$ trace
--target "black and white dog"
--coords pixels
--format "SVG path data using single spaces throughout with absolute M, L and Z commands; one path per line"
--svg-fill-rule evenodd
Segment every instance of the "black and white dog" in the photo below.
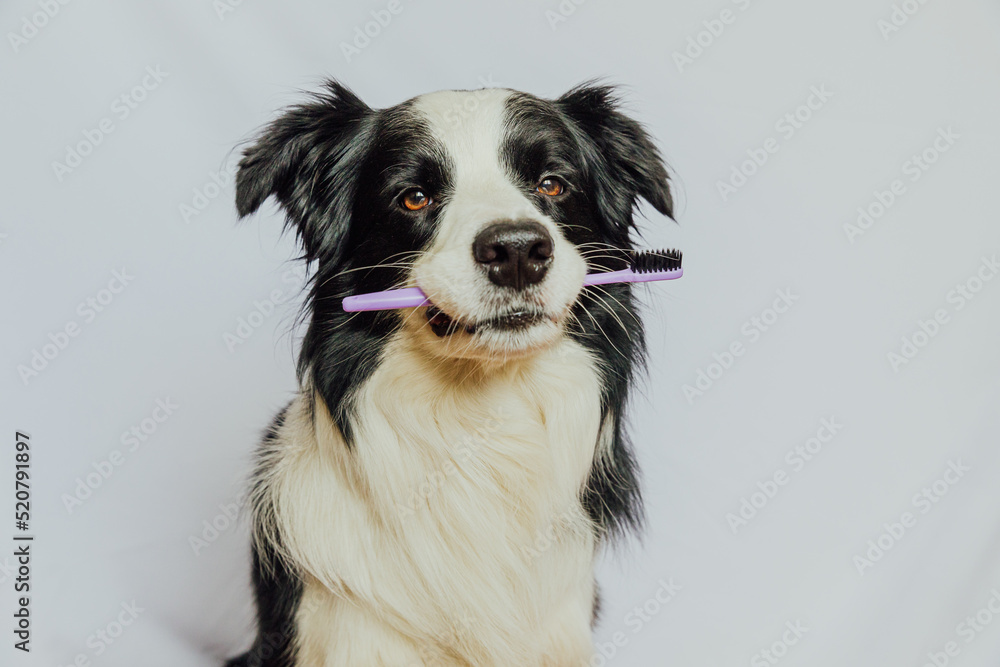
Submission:
M 254 576 L 259 624 L 256 644 L 229 665 L 343 667 L 444 665 L 584 667 L 593 658 L 590 632 L 598 602 L 592 563 L 603 540 L 639 524 L 642 515 L 636 469 L 622 421 L 629 385 L 644 356 L 643 333 L 629 284 L 581 288 L 585 272 L 623 269 L 639 198 L 670 216 L 672 205 L 666 169 L 643 127 L 620 111 L 612 88 L 587 84 L 551 101 L 505 89 L 432 92 L 387 109 L 371 109 L 342 85 L 329 81 L 321 93 L 280 115 L 245 152 L 236 179 L 239 216 L 254 213 L 270 195 L 282 206 L 315 271 L 308 302 L 309 323 L 299 362 L 300 392 L 273 422 L 260 449 L 252 488 Z M 416 284 L 434 305 L 393 311 L 344 313 L 344 296 Z

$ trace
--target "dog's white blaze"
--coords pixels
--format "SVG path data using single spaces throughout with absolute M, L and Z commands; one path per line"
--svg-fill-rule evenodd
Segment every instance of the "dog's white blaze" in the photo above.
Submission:
M 318 397 L 315 417 L 310 419 L 308 405 L 313 399 L 307 387 L 292 405 L 276 439 L 268 446 L 274 462 L 262 486 L 262 500 L 275 506 L 275 520 L 256 537 L 269 541 L 276 527 L 283 536 L 286 556 L 302 568 L 306 586 L 296 620 L 299 665 L 332 667 L 450 665 L 580 667 L 591 658 L 590 619 L 593 597 L 594 528 L 579 501 L 600 437 L 600 384 L 592 356 L 568 337 L 534 355 L 489 368 L 476 362 L 440 363 L 403 330 L 387 346 L 381 365 L 356 394 L 356 445 L 349 452 Z
M 454 188 L 442 211 L 438 230 L 431 246 L 415 264 L 413 274 L 415 280 L 437 305 L 456 318 L 471 321 L 491 318 L 502 308 L 503 292 L 490 282 L 473 258 L 472 245 L 477 233 L 493 222 L 504 220 L 533 220 L 543 225 L 553 238 L 553 261 L 543 281 L 531 290 L 533 299 L 552 317 L 564 318 L 579 293 L 587 266 L 575 246 L 565 238 L 553 220 L 540 212 L 513 179 L 512 175 L 501 161 L 505 111 L 511 91 L 499 89 L 476 91 L 442 91 L 418 97 L 413 108 L 428 123 L 432 136 L 448 154 Z M 535 332 L 492 334 L 487 342 L 501 348 L 536 345 L 551 342 L 559 332 L 559 326 L 538 325 Z

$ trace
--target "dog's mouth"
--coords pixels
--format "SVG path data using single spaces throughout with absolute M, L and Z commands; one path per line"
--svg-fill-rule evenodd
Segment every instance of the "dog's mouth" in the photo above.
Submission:
M 431 329 L 439 338 L 449 336 L 459 331 L 463 331 L 467 334 L 472 335 L 487 329 L 513 331 L 525 329 L 545 319 L 545 314 L 539 311 L 527 310 L 511 311 L 498 316 L 488 318 L 471 323 L 462 322 L 453 318 L 433 304 L 426 308 L 425 315 Z

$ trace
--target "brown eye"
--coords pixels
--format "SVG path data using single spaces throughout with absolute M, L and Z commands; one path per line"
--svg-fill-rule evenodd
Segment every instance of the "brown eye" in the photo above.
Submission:
M 563 193 L 565 189 L 563 182 L 557 178 L 553 177 L 546 177 L 540 181 L 536 188 L 538 192 L 547 196 L 557 196 Z
M 401 199 L 401 203 L 404 208 L 410 211 L 418 211 L 426 207 L 431 203 L 431 199 L 422 190 L 414 188 L 404 193 Z

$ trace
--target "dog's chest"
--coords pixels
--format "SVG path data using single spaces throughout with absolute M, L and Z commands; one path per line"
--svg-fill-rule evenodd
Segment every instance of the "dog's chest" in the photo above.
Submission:
M 468 653 L 493 652 L 516 661 L 531 655 L 531 646 L 544 644 L 546 620 L 571 605 L 586 625 L 592 596 L 593 527 L 580 503 L 580 491 L 590 472 L 600 431 L 600 384 L 592 358 L 578 345 L 569 341 L 507 372 L 465 383 L 428 371 L 425 360 L 391 349 L 369 383 L 356 395 L 357 438 L 350 456 L 350 472 L 339 480 L 337 493 L 354 495 L 348 502 L 333 497 L 333 485 L 323 484 L 337 515 L 323 521 L 344 531 L 340 540 L 316 542 L 326 552 L 309 554 L 313 572 L 330 587 L 348 589 L 378 615 L 397 618 L 395 629 L 404 635 L 429 637 L 443 644 L 463 645 Z
M 402 521 L 426 512 L 430 521 L 466 521 L 470 524 L 498 526 L 498 520 L 509 529 L 536 528 L 539 521 L 549 522 L 577 506 L 581 488 L 591 469 L 601 424 L 599 379 L 590 355 L 574 342 L 566 341 L 548 352 L 500 371 L 472 378 L 440 373 L 430 367 L 426 359 L 408 357 L 408 350 L 389 353 L 372 381 L 358 396 L 358 454 L 361 466 L 385 501 L 394 503 L 396 514 Z

